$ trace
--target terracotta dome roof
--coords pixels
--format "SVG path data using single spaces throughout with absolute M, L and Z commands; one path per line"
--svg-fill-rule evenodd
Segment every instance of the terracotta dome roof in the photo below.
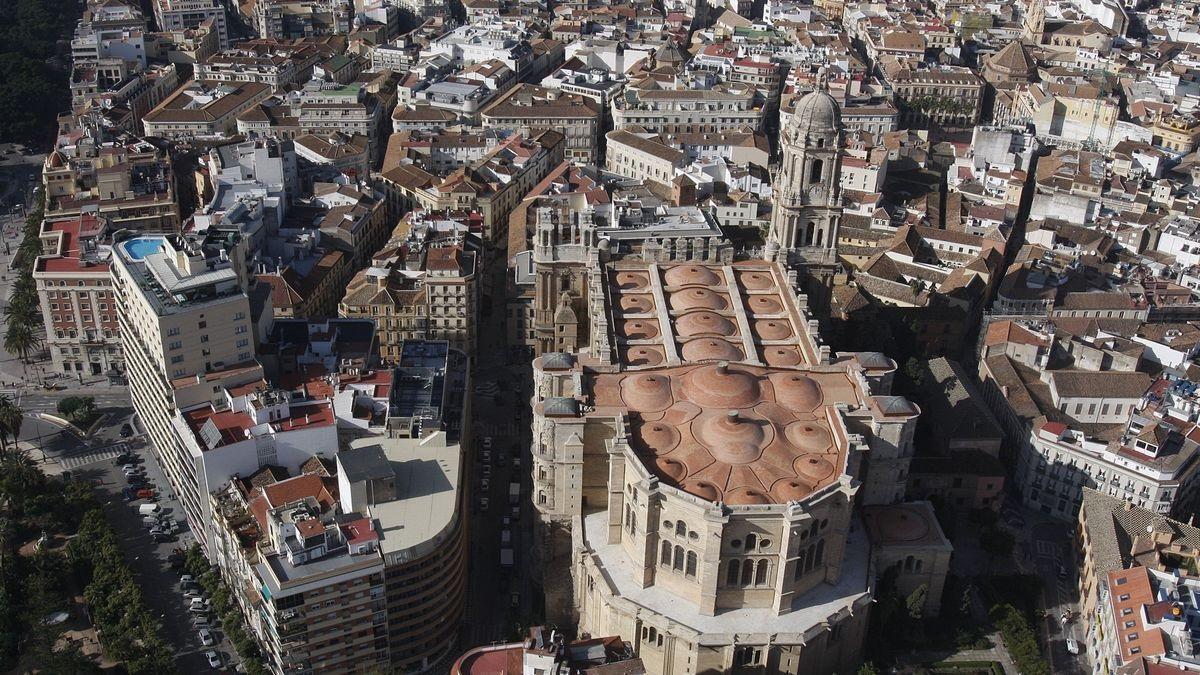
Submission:
M 692 481 L 685 481 L 680 484 L 680 487 L 689 493 L 711 502 L 716 502 L 721 500 L 721 493 L 719 489 L 710 482 L 701 480 L 696 480 Z
M 626 348 L 625 352 L 624 361 L 630 366 L 634 367 L 659 365 L 664 361 L 664 357 L 660 349 L 656 346 L 637 345 Z
M 710 406 L 728 409 L 743 409 L 751 407 L 758 402 L 761 393 L 758 378 L 753 374 L 740 370 L 731 368 L 724 363 L 698 367 L 686 375 L 683 389 L 688 399 L 702 406 Z
M 775 287 L 775 283 L 771 275 L 765 272 L 755 271 L 741 273 L 738 278 L 742 285 L 749 290 L 767 290 Z
M 716 361 L 739 361 L 743 359 L 742 351 L 737 347 L 724 339 L 710 338 L 699 338 L 685 342 L 682 346 L 680 352 L 684 359 L 694 362 L 718 360 Z
M 770 378 L 774 389 L 776 401 L 788 409 L 798 412 L 810 412 L 817 408 L 823 402 L 823 393 L 819 384 L 811 378 L 799 373 L 785 373 L 775 375 Z
M 708 267 L 697 265 L 678 265 L 667 270 L 664 275 L 664 279 L 669 286 L 699 285 L 712 286 L 723 285 L 724 280 Z
M 778 481 L 771 487 L 771 493 L 777 501 L 784 502 L 802 500 L 810 495 L 813 491 L 813 487 L 798 479 L 786 478 Z
M 66 165 L 67 161 L 63 153 L 58 150 L 54 150 L 47 159 L 49 167 L 54 168 L 61 168 Z
M 621 383 L 621 398 L 625 404 L 637 411 L 650 412 L 662 411 L 670 407 L 673 402 L 670 378 L 662 375 L 648 374 L 626 376 Z
M 751 295 L 745 303 L 751 313 L 758 314 L 777 314 L 783 312 L 783 307 L 779 300 L 773 295 Z
M 614 274 L 614 280 L 618 288 L 622 290 L 636 290 L 648 287 L 648 276 L 642 272 L 621 271 Z
M 659 335 L 659 330 L 656 321 L 649 319 L 637 319 L 616 322 L 616 326 L 618 334 L 627 339 L 636 340 L 642 340 L 651 339 Z
M 761 457 L 764 442 L 767 438 L 767 424 L 764 420 L 748 418 L 734 409 L 725 413 L 708 412 L 692 424 L 692 435 L 708 449 L 716 460 L 728 464 L 747 464 Z
M 669 294 L 669 301 L 672 309 L 679 311 L 698 309 L 723 310 L 728 306 L 727 300 L 720 294 L 706 288 L 695 286 L 682 289 Z
M 755 320 L 753 327 L 755 332 L 761 339 L 768 340 L 780 340 L 792 337 L 792 331 L 788 322 L 780 319 Z
M 679 431 L 673 426 L 660 421 L 645 422 L 636 428 L 634 436 L 636 440 L 641 446 L 643 450 L 659 453 L 665 453 L 675 448 L 679 443 L 681 437 Z
M 784 435 L 790 443 L 798 448 L 807 452 L 824 452 L 832 446 L 832 436 L 828 430 L 814 422 L 808 421 L 798 421 L 788 425 L 784 431 Z
M 621 294 L 618 304 L 621 311 L 627 313 L 647 313 L 653 310 L 653 303 L 648 296 L 642 295 L 635 295 Z
M 768 365 L 777 367 L 784 366 L 794 366 L 799 365 L 802 361 L 800 354 L 794 347 L 774 346 L 763 348 L 764 360 Z
M 677 483 L 684 480 L 687 475 L 687 468 L 683 463 L 674 459 L 660 457 L 655 459 L 655 467 L 661 475 Z
M 736 327 L 733 322 L 713 312 L 706 310 L 700 310 L 687 313 L 680 316 L 675 320 L 675 330 L 677 334 L 686 337 L 704 334 L 712 334 L 724 336 L 733 335 L 736 331 Z
M 767 504 L 771 503 L 770 497 L 758 489 L 741 487 L 728 492 L 725 497 L 725 503 L 732 505 L 744 505 Z
M 827 459 L 821 456 L 815 455 L 798 456 L 794 462 L 794 468 L 797 474 L 803 478 L 811 481 L 815 484 L 827 479 L 832 476 L 835 470 L 834 465 Z
M 886 531 L 890 539 L 905 541 L 915 541 L 923 539 L 929 532 L 930 526 L 928 522 L 918 514 L 905 506 L 897 506 L 896 508 L 880 509 L 874 515 L 876 529 L 880 531 Z

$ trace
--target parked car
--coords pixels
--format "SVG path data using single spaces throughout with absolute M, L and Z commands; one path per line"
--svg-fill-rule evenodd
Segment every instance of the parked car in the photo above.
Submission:
M 196 582 L 195 578 L 189 574 L 185 574 L 180 577 L 180 583 L 185 585 L 188 584 L 195 584 Z
M 137 490 L 135 494 L 140 499 L 154 499 L 156 495 L 154 490 L 150 488 L 143 488 Z
M 491 461 L 491 452 L 486 450 L 481 453 L 481 460 L 485 465 L 489 465 Z
M 219 653 L 213 650 L 210 650 L 205 652 L 206 659 L 210 667 L 217 669 L 221 668 L 222 664 L 221 658 Z
M 482 438 L 482 446 L 484 450 L 491 450 L 493 443 L 491 436 Z
M 156 503 L 147 503 L 139 506 L 138 510 L 141 515 L 155 515 L 162 512 L 162 507 Z
M 172 535 L 163 533 L 157 533 L 151 535 L 152 540 L 157 543 L 164 543 L 169 542 L 174 540 L 174 537 Z
M 118 456 L 112 460 L 112 465 L 115 466 L 122 467 L 135 465 L 137 459 L 136 456 L 125 453 Z
M 1066 642 L 1066 648 L 1069 653 L 1073 655 L 1078 655 L 1080 652 L 1079 643 L 1073 638 L 1068 638 Z
M 124 498 L 128 501 L 133 501 L 139 498 L 138 495 L 138 491 L 131 487 L 127 487 L 122 489 L 122 494 Z
M 480 481 L 480 492 L 488 492 L 490 486 L 490 482 L 488 478 L 482 478 Z
M 497 466 L 504 467 L 507 463 L 507 455 L 501 452 L 497 454 L 497 460 L 496 462 Z
M 198 632 L 199 638 L 203 646 L 213 646 L 216 642 L 211 631 L 206 628 L 201 628 Z
M 481 496 L 478 501 L 479 507 L 481 511 L 487 511 L 489 507 L 489 498 L 485 496 Z
M 120 437 L 127 438 L 133 435 L 133 429 L 130 424 L 126 423 L 122 425 L 120 432 Z
M 194 615 L 192 619 L 192 623 L 195 627 L 200 628 L 207 628 L 210 626 L 210 622 L 208 621 L 207 617 L 199 615 Z

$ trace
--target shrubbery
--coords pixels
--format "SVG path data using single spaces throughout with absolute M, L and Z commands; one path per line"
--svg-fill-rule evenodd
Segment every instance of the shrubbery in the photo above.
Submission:
M 993 607 L 990 613 L 991 618 L 1003 637 L 1005 645 L 1021 673 L 1025 675 L 1050 675 L 1050 667 L 1043 658 L 1033 629 L 1023 614 L 1011 605 L 1001 604 Z

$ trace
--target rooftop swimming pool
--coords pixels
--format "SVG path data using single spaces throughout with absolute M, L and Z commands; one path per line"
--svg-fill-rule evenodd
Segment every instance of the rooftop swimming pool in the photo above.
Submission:
M 147 256 L 154 253 L 161 252 L 163 241 L 161 237 L 137 237 L 123 242 L 121 245 L 128 256 L 133 260 L 138 261 L 142 260 Z

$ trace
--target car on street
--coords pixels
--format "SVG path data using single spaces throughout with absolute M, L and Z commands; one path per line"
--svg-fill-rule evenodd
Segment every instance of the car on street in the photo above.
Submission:
M 1069 653 L 1073 655 L 1078 655 L 1080 652 L 1079 643 L 1073 638 L 1068 638 L 1066 641 L 1066 648 Z
M 127 423 L 122 425 L 120 432 L 120 436 L 123 438 L 127 438 L 133 435 L 133 429 L 131 425 Z
M 212 632 L 206 628 L 202 628 L 197 632 L 202 645 L 207 647 L 215 645 L 216 641 L 213 636 Z
M 222 661 L 219 653 L 213 650 L 205 651 L 205 656 L 210 667 L 218 670 L 222 665 Z
M 135 466 L 140 459 L 133 455 L 126 453 L 114 458 L 112 462 L 113 466 L 123 467 L 128 466 Z
M 497 460 L 496 462 L 497 466 L 503 467 L 507 465 L 507 458 L 506 454 L 501 452 L 497 454 Z
M 488 478 L 482 478 L 480 481 L 480 485 L 479 487 L 481 492 L 488 492 L 490 486 L 490 482 Z
M 192 623 L 194 627 L 201 628 L 207 628 L 211 625 L 206 616 L 195 615 L 197 616 L 193 616 Z
M 137 493 L 139 491 L 131 487 L 126 487 L 122 489 L 122 496 L 128 501 L 133 501 L 139 499 Z
M 155 499 L 155 490 L 148 488 L 143 488 L 139 489 L 135 492 L 137 498 L 142 499 Z
M 482 438 L 482 448 L 485 450 L 491 450 L 493 445 L 493 441 L 491 436 Z
M 180 584 L 182 585 L 195 584 L 196 582 L 195 578 L 189 574 L 185 574 L 180 577 Z
M 492 474 L 492 470 L 490 465 L 485 465 L 482 469 L 482 476 L 485 478 L 490 479 Z
M 481 460 L 485 465 L 489 465 L 491 462 L 491 452 L 486 450 L 481 453 Z
M 489 498 L 485 496 L 481 496 L 478 501 L 479 507 L 481 511 L 487 511 L 489 507 Z

